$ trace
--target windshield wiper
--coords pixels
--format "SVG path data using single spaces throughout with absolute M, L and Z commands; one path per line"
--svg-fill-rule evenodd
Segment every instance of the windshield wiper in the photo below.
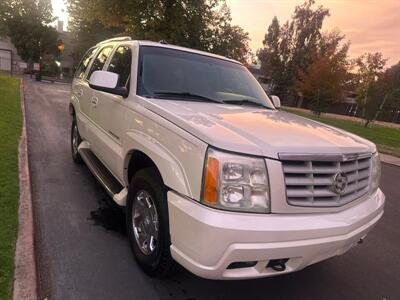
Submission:
M 183 99 L 187 99 L 201 101 L 213 102 L 222 103 L 222 101 L 221 101 L 197 94 L 192 93 L 188 92 L 155 92 L 150 96 L 166 97 L 170 97 Z
M 262 103 L 254 101 L 255 100 L 247 99 L 240 99 L 238 100 L 223 100 L 223 103 L 232 104 L 242 105 L 245 104 L 249 104 L 257 106 L 260 106 L 267 109 L 274 109 Z

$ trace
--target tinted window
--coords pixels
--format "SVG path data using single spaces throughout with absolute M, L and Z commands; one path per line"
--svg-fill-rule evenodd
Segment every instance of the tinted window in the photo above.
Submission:
M 87 77 L 89 80 L 91 75 L 94 71 L 102 70 L 104 65 L 108 58 L 113 48 L 110 46 L 108 47 L 106 47 L 101 50 L 93 61 L 91 68 Z
M 113 72 L 119 74 L 119 86 L 125 87 L 129 88 L 130 75 L 131 71 L 131 64 L 132 56 L 130 48 L 127 46 L 121 46 L 116 49 L 116 50 L 113 57 L 112 58 L 108 67 L 108 71 Z
M 241 64 L 226 60 L 189 52 L 158 47 L 140 46 L 139 61 L 138 94 L 146 96 L 155 96 L 160 93 L 194 94 L 220 101 L 237 101 L 242 99 L 254 102 L 273 108 L 272 104 L 260 85 L 251 73 Z
M 96 51 L 96 48 L 91 48 L 93 49 L 89 49 L 83 57 L 75 73 L 75 77 L 83 79 L 87 68 L 89 65 Z

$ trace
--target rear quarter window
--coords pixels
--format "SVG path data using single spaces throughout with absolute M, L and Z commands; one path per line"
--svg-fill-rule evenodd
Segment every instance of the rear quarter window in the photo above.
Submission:
M 83 79 L 85 75 L 87 69 L 90 64 L 90 63 L 94 56 L 97 49 L 96 47 L 89 49 L 85 54 L 81 60 L 81 61 L 75 73 L 75 77 L 78 78 Z

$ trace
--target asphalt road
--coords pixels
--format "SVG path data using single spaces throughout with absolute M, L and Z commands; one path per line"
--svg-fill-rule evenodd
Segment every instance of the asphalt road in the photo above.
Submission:
M 280 277 L 241 281 L 212 281 L 199 278 L 184 270 L 174 277 L 166 280 L 152 279 L 143 274 L 134 261 L 124 231 L 121 213 L 107 204 L 107 197 L 84 165 L 78 166 L 73 163 L 70 155 L 69 140 L 71 120 L 68 112 L 69 86 L 57 84 L 38 83 L 25 80 L 25 98 L 27 111 L 28 143 L 34 207 L 36 252 L 38 265 L 40 299 L 131 299 L 287 299 L 400 299 L 400 168 L 383 164 L 382 186 L 387 198 L 386 211 L 383 218 L 362 244 L 343 255 L 309 267 L 299 272 Z

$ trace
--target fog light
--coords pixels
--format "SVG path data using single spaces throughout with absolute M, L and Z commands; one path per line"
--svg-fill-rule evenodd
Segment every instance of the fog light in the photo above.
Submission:
M 230 264 L 227 268 L 228 269 L 232 269 L 247 268 L 255 266 L 257 263 L 257 261 L 245 261 L 241 262 L 234 262 Z

